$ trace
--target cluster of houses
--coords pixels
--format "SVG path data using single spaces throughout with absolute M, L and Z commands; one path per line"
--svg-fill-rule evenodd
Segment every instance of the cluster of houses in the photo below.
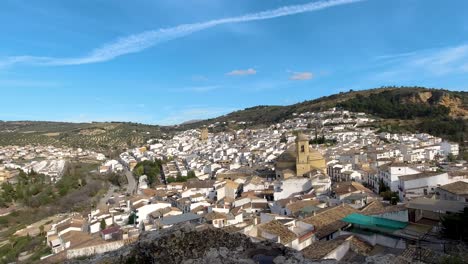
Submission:
M 106 160 L 103 154 L 79 148 L 60 148 L 52 146 L 35 146 L 30 145 L 26 146 L 8 146 L 0 147 L 0 183 L 6 181 L 15 184 L 19 169 L 27 173 L 33 171 L 50 177 L 51 182 L 55 182 L 60 179 L 64 171 L 67 160 L 96 161 Z
M 364 114 L 332 109 L 319 113 L 304 113 L 265 129 L 242 129 L 230 132 L 208 133 L 207 129 L 182 131 L 169 140 L 149 141 L 147 145 L 120 154 L 119 160 L 106 160 L 99 170 L 103 173 L 134 168 L 140 161 L 160 159 L 166 161 L 162 167 L 161 185 L 149 186 L 144 175 L 138 179 L 138 191 L 131 195 L 115 195 L 108 200 L 105 207 L 94 210 L 87 215 L 72 217 L 53 225 L 47 236 L 48 243 L 56 253 L 99 245 L 103 248 L 113 241 L 124 241 L 138 236 L 141 232 L 170 228 L 187 223 L 224 229 L 228 232 L 237 232 L 247 235 L 254 241 L 273 241 L 302 252 L 307 257 L 314 260 L 329 259 L 359 261 L 358 256 L 372 255 L 376 247 L 402 252 L 399 258 L 404 263 L 411 263 L 416 252 L 411 245 L 423 241 L 439 241 L 440 220 L 443 215 L 457 213 L 468 205 L 468 164 L 462 161 L 450 162 L 448 156 L 458 156 L 458 145 L 426 134 L 403 135 L 383 133 L 378 134 L 365 124 L 376 121 Z M 378 193 L 384 188 L 398 195 L 400 201 L 384 201 Z M 192 170 L 196 177 L 182 182 L 167 183 L 164 178 L 188 175 Z M 322 136 L 330 142 L 318 145 L 316 139 Z M 80 232 L 80 235 L 66 235 L 71 232 Z M 83 250 L 84 254 L 97 251 Z M 442 250 L 433 245 L 432 250 Z M 213 128 L 220 124 L 213 124 L 208 127 Z

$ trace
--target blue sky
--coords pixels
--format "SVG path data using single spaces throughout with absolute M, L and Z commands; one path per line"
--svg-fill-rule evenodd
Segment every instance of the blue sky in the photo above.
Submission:
M 42 1 L 2 0 L 0 4 L 0 89 L 1 95 L 0 120 L 45 120 L 78 122 L 101 121 L 128 121 L 155 124 L 174 124 L 188 120 L 209 118 L 247 107 L 266 104 L 285 105 L 353 89 L 358 90 L 390 85 L 415 85 L 468 91 L 468 1 L 462 0 L 443 1 L 437 0 L 364 0 L 294 1 L 278 0 L 262 1 L 240 0 L 233 1 L 223 0 L 77 0 L 73 1 L 47 0 Z

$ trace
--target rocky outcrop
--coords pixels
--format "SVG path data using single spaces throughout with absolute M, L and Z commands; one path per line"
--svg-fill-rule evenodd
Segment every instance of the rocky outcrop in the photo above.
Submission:
M 207 228 L 201 230 L 189 225 L 177 228 L 143 233 L 136 243 L 126 246 L 116 251 L 94 256 L 86 259 L 68 260 L 68 264 L 82 264 L 86 263 L 101 264 L 132 264 L 136 263 L 189 264 L 232 264 L 236 263 L 251 264 L 261 263 L 266 264 L 309 264 L 316 263 L 325 264 L 348 263 L 344 261 L 326 260 L 315 262 L 305 258 L 302 253 L 286 247 L 280 244 L 265 241 L 257 243 L 252 242 L 249 237 L 238 233 L 229 233 L 221 229 Z M 381 264 L 394 263 L 407 263 L 405 262 L 397 262 L 398 258 L 393 255 L 366 256 L 364 260 L 349 263 Z
M 452 117 L 458 117 L 467 118 L 468 112 L 467 106 L 460 97 L 455 96 L 443 91 L 437 90 L 432 91 L 416 91 L 400 97 L 400 103 L 405 104 L 425 104 L 435 106 L 443 106 L 449 109 L 449 115 Z
M 253 243 L 247 236 L 237 233 L 231 234 L 219 229 L 209 228 L 202 230 L 196 230 L 193 226 L 187 225 L 177 229 L 156 231 L 143 233 L 136 243 L 125 247 L 115 252 L 111 252 L 84 260 L 73 260 L 68 263 L 94 263 L 98 264 L 111 263 L 115 264 L 138 263 L 162 263 L 166 264 L 179 263 L 191 264 L 214 263 L 244 263 L 249 264 L 260 263 L 315 263 L 305 259 L 301 253 L 278 244 L 270 242 Z

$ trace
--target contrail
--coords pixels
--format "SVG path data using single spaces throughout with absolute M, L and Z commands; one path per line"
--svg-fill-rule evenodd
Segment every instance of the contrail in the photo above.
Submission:
M 64 58 L 29 56 L 19 56 L 9 57 L 0 62 L 0 66 L 7 66 L 17 64 L 52 65 L 73 65 L 93 63 L 108 61 L 120 56 L 127 54 L 139 52 L 158 44 L 192 34 L 193 33 L 220 25 L 270 19 L 275 18 L 320 10 L 326 8 L 360 2 L 366 0 L 326 0 L 299 5 L 286 6 L 275 9 L 233 17 L 219 19 L 203 22 L 188 24 L 184 24 L 173 27 L 147 31 L 118 39 L 115 41 L 93 50 L 85 56 L 78 57 Z

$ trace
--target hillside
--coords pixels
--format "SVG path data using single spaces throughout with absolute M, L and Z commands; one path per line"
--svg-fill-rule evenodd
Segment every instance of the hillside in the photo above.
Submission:
M 158 138 L 164 135 L 163 128 L 156 126 L 131 123 L 120 123 L 116 122 L 104 123 L 76 123 L 54 122 L 20 121 L 18 122 L 0 122 L 0 145 L 21 145 L 36 144 L 86 148 L 100 151 L 119 150 L 134 146 L 142 146 L 149 138 Z
M 45 144 L 59 146 L 81 147 L 101 151 L 119 150 L 144 144 L 149 138 L 159 138 L 177 131 L 205 126 L 216 122 L 227 123 L 223 126 L 219 126 L 217 130 L 237 129 L 243 127 L 254 127 L 270 125 L 292 118 L 294 113 L 299 113 L 324 110 L 333 107 L 340 107 L 347 110 L 367 113 L 383 119 L 377 124 L 383 131 L 398 132 L 425 132 L 451 140 L 459 142 L 463 147 L 467 138 L 468 106 L 468 92 L 458 92 L 439 89 L 431 89 L 420 87 L 384 87 L 376 89 L 344 92 L 287 106 L 257 106 L 234 112 L 216 118 L 199 121 L 195 120 L 175 126 L 158 126 L 129 123 L 114 122 L 96 123 L 33 122 L 29 121 L 13 122 L 0 122 L 0 145 L 12 145 Z M 232 125 L 230 121 L 246 122 L 245 126 Z
M 179 129 L 195 128 L 216 122 L 245 121 L 249 126 L 270 125 L 293 117 L 293 113 L 299 113 L 324 110 L 333 107 L 340 107 L 346 110 L 368 113 L 381 118 L 380 127 L 384 130 L 396 132 L 426 132 L 452 140 L 463 144 L 467 137 L 466 127 L 468 118 L 468 93 L 451 91 L 440 89 L 432 89 L 420 87 L 385 87 L 376 89 L 344 92 L 287 106 L 258 106 L 238 111 L 216 118 L 179 126 Z

